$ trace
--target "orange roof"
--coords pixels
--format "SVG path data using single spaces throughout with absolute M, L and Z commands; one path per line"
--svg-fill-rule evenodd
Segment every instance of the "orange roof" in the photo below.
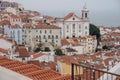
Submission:
M 70 44 L 67 39 L 62 39 L 64 40 L 61 40 L 62 45 L 70 45 Z
M 25 46 L 18 46 L 18 49 L 17 47 L 16 52 L 19 52 L 19 57 L 29 57 L 30 56 Z
M 8 50 L 1 48 L 0 47 L 0 52 L 4 53 L 8 53 Z
M 65 55 L 66 56 L 62 56 L 60 60 L 62 62 L 68 64 L 74 63 L 78 63 L 78 60 L 73 58 L 73 56 L 69 56 Z
M 57 77 L 61 76 L 59 73 L 52 70 L 39 70 L 32 72 L 26 75 L 27 76 L 35 80 L 53 80 Z
M 70 13 L 66 16 L 65 15 L 64 20 L 66 20 L 74 16 L 78 18 L 80 18 L 72 12 Z
M 45 54 L 41 52 L 40 52 L 38 53 L 33 54 L 33 59 L 40 57 L 41 56 Z
M 60 27 L 53 25 L 49 25 L 42 23 L 40 23 L 36 25 L 35 28 L 38 29 L 62 29 Z
M 50 19 L 55 19 L 53 17 L 46 15 L 42 17 L 45 17 L 43 18 Z
M 29 23 L 30 24 L 26 24 L 22 27 L 26 28 L 30 28 L 39 29 L 62 29 L 60 27 L 53 25 L 49 25 L 42 23 L 39 22 L 37 25 L 33 25 Z
M 105 65 L 108 66 L 109 65 L 109 61 L 113 60 L 113 58 L 108 58 L 104 60 Z
M 0 56 L 0 66 L 4 67 L 8 69 L 10 69 L 16 72 L 21 74 L 22 75 L 26 76 L 33 79 L 34 80 L 63 80 L 61 79 L 68 80 L 69 79 L 67 75 L 66 78 L 64 75 L 64 77 L 59 74 L 59 73 L 52 70 L 46 70 L 42 69 L 39 67 L 32 64 L 28 64 L 13 60 L 8 59 L 4 57 Z
M 109 52 L 105 53 L 105 56 L 114 56 L 116 54 L 113 52 Z

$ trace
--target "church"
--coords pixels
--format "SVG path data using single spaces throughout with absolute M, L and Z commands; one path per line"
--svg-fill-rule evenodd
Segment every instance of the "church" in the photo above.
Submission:
M 75 13 L 70 13 L 66 16 L 63 18 L 56 18 L 56 25 L 60 27 L 61 29 L 61 37 L 62 39 L 67 38 L 77 37 L 84 36 L 88 36 L 89 34 L 89 26 L 90 22 L 89 17 L 89 9 L 88 11 L 86 4 L 83 8 L 82 13 L 82 17 L 77 16 Z

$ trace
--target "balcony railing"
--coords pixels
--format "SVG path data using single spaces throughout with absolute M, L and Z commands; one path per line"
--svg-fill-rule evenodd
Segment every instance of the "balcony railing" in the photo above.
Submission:
M 94 66 L 89 67 L 84 65 L 72 63 L 72 69 L 71 67 L 72 71 L 72 77 L 71 75 L 72 79 L 73 80 L 120 80 L 120 75 L 113 73 L 109 72 L 94 68 Z

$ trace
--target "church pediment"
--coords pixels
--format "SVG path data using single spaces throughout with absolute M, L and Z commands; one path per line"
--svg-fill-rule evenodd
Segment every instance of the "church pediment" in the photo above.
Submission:
M 64 17 L 64 21 L 81 21 L 81 18 L 75 14 L 73 13 L 69 13 L 68 15 Z

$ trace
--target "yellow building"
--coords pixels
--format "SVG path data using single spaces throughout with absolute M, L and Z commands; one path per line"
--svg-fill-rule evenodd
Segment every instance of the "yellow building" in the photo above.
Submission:
M 57 68 L 59 72 L 63 75 L 67 75 L 72 73 L 71 68 L 72 70 L 72 65 L 70 64 L 75 63 L 79 64 L 78 63 L 78 60 L 72 56 L 62 56 L 61 58 L 57 63 Z M 79 67 L 74 67 L 74 75 L 78 75 L 83 74 L 83 69 Z

